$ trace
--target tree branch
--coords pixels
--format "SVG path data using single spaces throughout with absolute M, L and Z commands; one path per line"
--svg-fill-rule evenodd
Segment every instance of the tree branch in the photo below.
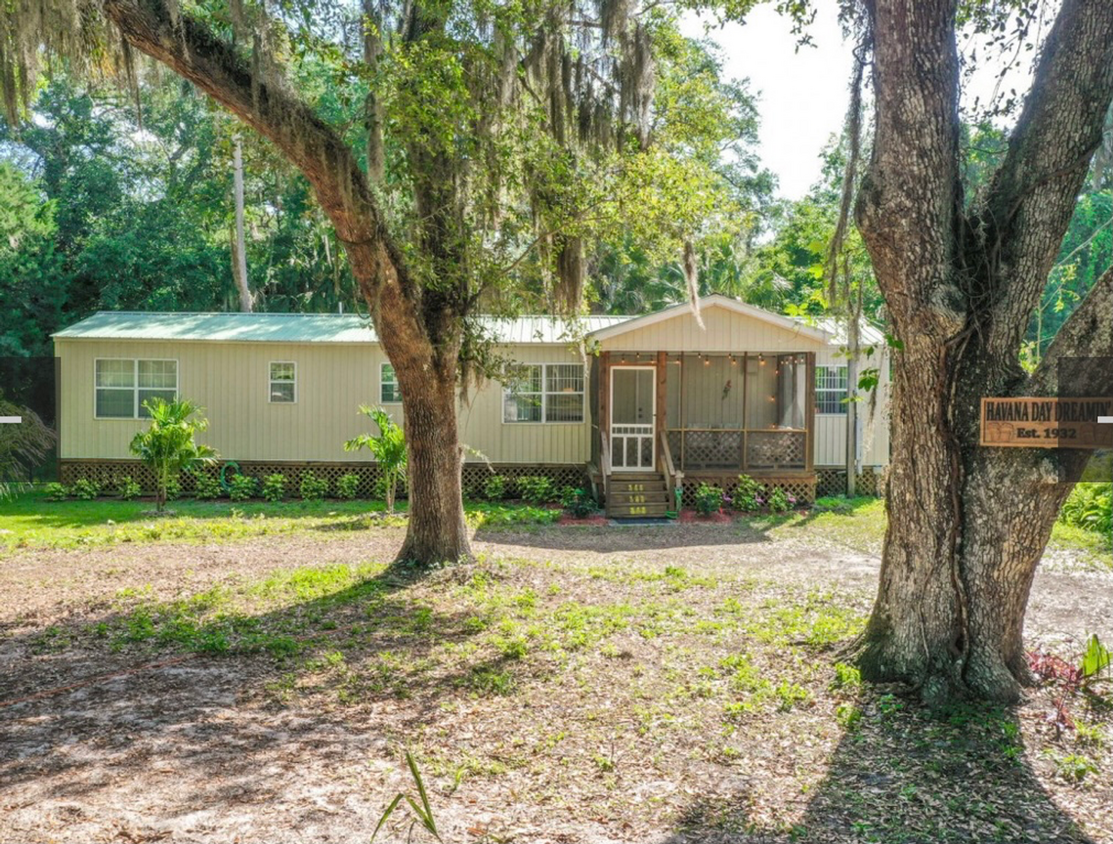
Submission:
M 1113 356 L 1113 266 L 1095 283 L 1086 297 L 1074 311 L 1059 331 L 1037 369 L 1022 387 L 1020 394 L 1040 396 L 1053 395 L 1064 387 L 1059 381 L 1060 366 L 1066 359 L 1079 359 L 1079 364 L 1070 366 L 1070 389 L 1073 394 L 1103 396 L 1110 392 L 1113 375 L 1110 371 L 1110 360 Z
M 115 23 L 128 44 L 165 65 L 201 89 L 252 128 L 272 141 L 311 182 L 322 208 L 335 225 L 340 238 L 347 243 L 380 242 L 389 245 L 382 218 L 362 171 L 344 141 L 302 101 L 257 77 L 232 47 L 218 39 L 208 28 L 182 12 L 174 22 L 163 0 L 104 0 L 104 14 Z
M 994 177 L 982 213 L 990 255 L 995 255 L 997 265 L 988 268 L 990 317 L 986 336 L 991 352 L 1002 355 L 1014 353 L 1038 303 L 1073 212 L 1092 157 L 1101 142 L 1103 123 L 1113 96 L 1113 4 L 1105 0 L 1065 0 L 1045 42 L 1029 96 L 1010 140 L 1004 161 Z

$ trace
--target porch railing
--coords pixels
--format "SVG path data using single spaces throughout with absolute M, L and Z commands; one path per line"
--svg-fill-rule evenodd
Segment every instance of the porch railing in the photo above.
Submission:
M 667 430 L 665 440 L 681 471 L 703 469 L 748 471 L 753 470 L 807 469 L 807 430 L 782 428 L 770 429 L 687 428 Z
M 676 469 L 668 438 L 666 431 L 660 431 L 660 450 L 659 457 L 661 468 L 666 480 L 669 507 L 674 506 L 675 490 L 683 485 L 683 472 Z

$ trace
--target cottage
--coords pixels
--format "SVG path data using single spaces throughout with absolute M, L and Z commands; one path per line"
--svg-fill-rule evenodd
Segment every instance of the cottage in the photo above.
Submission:
M 460 408 L 460 438 L 465 447 L 464 488 L 479 486 L 492 470 L 508 476 L 548 474 L 561 484 L 593 483 L 616 517 L 663 513 L 675 493 L 706 479 L 728 487 L 744 472 L 810 500 L 819 491 L 836 491 L 845 470 L 847 366 L 837 333 L 716 295 L 702 299 L 699 320 L 687 304 L 639 317 L 587 317 L 572 321 L 537 316 L 489 320 L 488 328 L 503 356 L 516 364 L 502 382 L 485 382 Z M 249 473 L 314 471 L 327 475 L 359 470 L 371 482 L 375 469 L 366 456 L 343 451 L 343 442 L 368 428 L 358 404 L 380 404 L 402 423 L 404 400 L 391 367 L 366 319 L 357 315 L 223 314 L 100 312 L 54 335 L 59 371 L 59 455 L 63 482 L 84 476 L 107 480 L 122 473 L 144 476 L 127 449 L 133 434 L 144 425 L 142 404 L 148 397 L 185 395 L 203 406 L 211 423 L 205 441 Z M 881 335 L 867 328 L 863 342 L 876 349 L 866 365 L 879 368 L 880 386 L 860 415 L 857 462 L 867 480 L 888 464 L 888 365 Z

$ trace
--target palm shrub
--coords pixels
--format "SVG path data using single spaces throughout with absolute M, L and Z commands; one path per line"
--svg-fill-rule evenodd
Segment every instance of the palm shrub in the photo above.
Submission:
M 13 416 L 22 419 L 18 424 L 0 424 L 0 499 L 10 497 L 12 493 L 25 488 L 32 471 L 45 461 L 57 439 L 56 434 L 31 410 L 0 398 L 0 416 Z
M 392 515 L 399 482 L 405 477 L 407 465 L 407 451 L 403 429 L 381 408 L 372 408 L 366 405 L 361 405 L 359 411 L 374 421 L 379 430 L 379 435 L 363 434 L 345 442 L 345 451 L 357 451 L 365 447 L 372 453 L 378 465 L 384 486 L 384 495 L 387 512 Z
M 195 442 L 195 435 L 208 429 L 208 420 L 203 418 L 191 418 L 202 410 L 194 403 L 186 399 L 167 400 L 155 398 L 142 403 L 151 419 L 149 429 L 136 434 L 130 445 L 130 451 L 155 472 L 156 482 L 156 510 L 164 510 L 169 481 L 184 471 L 192 471 L 215 460 L 216 452 L 210 447 Z M 199 496 L 201 487 L 198 483 Z

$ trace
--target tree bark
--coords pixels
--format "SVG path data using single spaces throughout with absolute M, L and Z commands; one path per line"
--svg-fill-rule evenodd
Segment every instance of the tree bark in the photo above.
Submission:
M 306 176 L 348 255 L 350 267 L 371 314 L 380 342 L 396 371 L 404 400 L 405 427 L 410 461 L 410 499 L 408 533 L 398 560 L 427 565 L 471 557 L 463 515 L 455 402 L 462 300 L 425 289 L 410 275 L 400 247 L 389 236 L 380 208 L 354 155 L 338 132 L 317 117 L 309 106 L 291 94 L 257 77 L 247 62 L 203 24 L 182 13 L 172 16 L 162 0 L 104 0 L 103 10 L 129 44 L 191 82 L 269 140 Z
M 253 299 L 249 285 L 246 260 L 244 192 L 244 176 L 241 139 L 238 135 L 234 138 L 233 161 L 234 191 L 234 233 L 232 251 L 233 273 L 239 296 L 241 312 L 250 313 L 253 309 Z
M 982 396 L 1055 395 L 1054 362 L 1066 356 L 1108 355 L 1113 341 L 1113 274 L 1107 274 L 1068 320 L 1037 374 L 1027 379 L 1019 367 L 1019 347 L 1066 228 L 1113 93 L 1113 4 L 1091 0 L 1065 0 L 1042 52 L 1034 89 L 1024 108 L 1005 159 L 985 198 L 966 211 L 959 176 L 958 60 L 955 42 L 956 0 L 874 0 L 868 4 L 875 42 L 874 80 L 877 108 L 872 159 L 859 196 L 857 218 L 902 349 L 894 355 L 891 464 L 887 503 L 889 517 L 877 600 L 858 651 L 865 679 L 909 682 L 929 703 L 967 695 L 1007 702 L 1016 700 L 1027 677 L 1022 636 L 1025 611 L 1034 574 L 1060 507 L 1088 456 L 1078 452 L 980 448 L 979 411 Z M 1109 390 L 1107 371 L 1097 362 L 1075 376 L 1099 395 Z

